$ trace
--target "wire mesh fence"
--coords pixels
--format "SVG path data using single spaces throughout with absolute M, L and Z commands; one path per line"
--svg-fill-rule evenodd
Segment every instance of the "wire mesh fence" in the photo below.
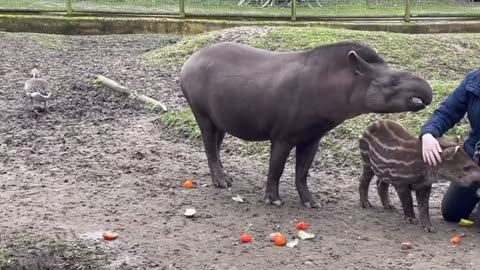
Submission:
M 66 0 L 0 0 L 0 9 L 13 10 L 26 11 L 24 10 L 53 11 L 64 11 L 66 7 Z
M 320 17 L 324 16 L 333 17 L 393 17 L 404 16 L 405 12 L 405 8 L 406 0 L 297 0 L 297 12 L 296 10 L 297 17 Z
M 291 15 L 291 9 L 282 5 L 276 5 L 272 6 L 265 0 L 185 0 L 185 11 L 187 14 L 210 15 L 252 15 L 268 17 L 283 16 L 287 17 Z
M 414 16 L 428 15 L 433 16 L 449 15 L 456 14 L 465 15 L 472 14 L 476 14 L 480 15 L 480 0 L 420 0 L 412 2 L 411 10 L 411 14 Z
M 72 7 L 73 11 L 86 12 L 84 11 L 95 12 L 128 13 L 162 14 L 179 14 L 179 0 L 72 0 Z
M 121 13 L 164 14 L 188 15 L 219 16 L 280 17 L 291 17 L 294 13 L 296 18 L 309 17 L 315 18 L 328 17 L 404 17 L 406 12 L 413 16 L 421 16 L 476 15 L 480 16 L 480 0 L 0 0 L 0 10 L 14 10 L 23 11 L 27 10 L 40 11 L 66 11 L 69 1 L 73 12 L 98 12 Z

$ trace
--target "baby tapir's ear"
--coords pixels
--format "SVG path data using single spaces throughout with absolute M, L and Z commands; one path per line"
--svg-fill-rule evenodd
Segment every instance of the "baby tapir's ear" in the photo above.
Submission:
M 442 160 L 451 160 L 453 159 L 455 155 L 458 151 L 460 147 L 461 146 L 454 146 L 452 147 L 448 147 L 444 149 L 443 150 L 441 156 L 442 156 Z

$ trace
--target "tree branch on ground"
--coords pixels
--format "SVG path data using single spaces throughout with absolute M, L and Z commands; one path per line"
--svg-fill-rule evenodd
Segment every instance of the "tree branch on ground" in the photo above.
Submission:
M 136 100 L 150 106 L 157 107 L 157 106 L 161 107 L 163 111 L 167 111 L 167 109 L 165 105 L 159 101 L 156 100 L 144 95 L 138 94 L 131 90 L 121 85 L 115 81 L 105 77 L 101 75 L 95 75 L 95 82 L 101 84 L 106 87 L 111 89 L 128 95 L 132 100 Z

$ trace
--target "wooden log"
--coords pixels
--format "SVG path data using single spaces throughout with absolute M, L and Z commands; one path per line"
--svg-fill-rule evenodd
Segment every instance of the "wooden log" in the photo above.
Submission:
M 101 75 L 95 75 L 95 81 L 113 90 L 129 95 L 130 99 L 137 100 L 147 105 L 155 107 L 157 106 L 161 107 L 163 111 L 167 111 L 167 109 L 165 105 L 159 101 L 144 95 L 140 95 L 129 89 L 124 86 L 121 85 L 115 81 L 105 77 Z

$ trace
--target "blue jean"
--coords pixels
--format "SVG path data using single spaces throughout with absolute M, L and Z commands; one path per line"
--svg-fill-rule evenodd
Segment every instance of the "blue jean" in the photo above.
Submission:
M 441 210 L 443 218 L 447 221 L 454 222 L 458 222 L 461 218 L 465 219 L 469 217 L 476 206 L 479 203 L 480 199 L 477 194 L 477 189 L 480 188 L 480 185 L 476 184 L 473 184 L 469 187 L 462 187 L 452 182 L 451 182 L 448 189 L 443 198 L 441 206 Z

